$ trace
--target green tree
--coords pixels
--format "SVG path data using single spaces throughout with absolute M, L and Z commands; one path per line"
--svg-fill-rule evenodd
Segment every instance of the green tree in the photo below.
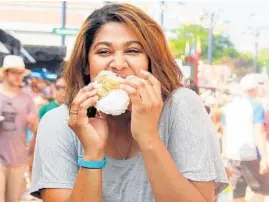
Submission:
M 201 42 L 202 58 L 203 60 L 207 60 L 208 45 L 208 30 L 205 28 L 201 26 L 197 25 L 184 25 L 184 26 L 173 31 L 176 35 L 176 37 L 175 38 L 170 40 L 170 46 L 173 53 L 175 57 L 180 57 L 181 55 L 185 55 L 185 49 L 187 41 L 194 44 L 198 37 L 199 38 Z M 233 58 L 238 57 L 240 54 L 234 47 L 233 43 L 231 42 L 229 38 L 221 35 L 214 35 L 213 38 L 213 63 L 219 63 L 222 58 L 227 56 Z
M 261 49 L 263 50 L 259 51 L 258 58 L 258 66 L 261 67 L 266 67 L 268 71 L 269 69 L 269 49 Z
M 191 43 L 192 42 L 198 37 L 199 37 L 201 41 L 201 45 L 202 51 L 203 53 L 205 50 L 207 41 L 206 40 L 208 34 L 207 30 L 200 26 L 192 25 L 186 25 L 182 27 L 175 30 L 174 31 L 176 35 L 176 38 L 169 41 L 171 49 L 174 55 L 178 57 L 185 54 L 185 47 L 187 42 Z

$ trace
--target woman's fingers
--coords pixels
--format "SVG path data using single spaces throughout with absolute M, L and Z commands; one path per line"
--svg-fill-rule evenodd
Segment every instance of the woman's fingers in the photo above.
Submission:
M 137 91 L 136 87 L 133 86 L 128 83 L 121 83 L 121 86 L 120 86 L 122 90 L 126 91 L 128 95 L 132 95 L 137 93 Z
M 149 94 L 153 95 L 154 91 L 154 89 L 150 82 L 144 79 L 137 77 L 133 77 L 130 79 L 128 79 L 122 82 L 125 83 L 133 87 L 134 88 L 139 90 L 140 89 L 146 89 Z
M 157 94 L 161 94 L 161 83 L 149 72 L 144 70 L 140 70 L 140 74 L 141 72 L 140 76 L 144 79 L 148 81 L 154 88 Z
M 154 89 L 151 84 L 147 81 L 143 79 L 137 77 L 133 77 L 131 78 L 126 80 L 122 82 L 122 89 L 127 91 L 127 92 L 130 96 L 133 104 L 133 101 L 138 102 L 143 102 L 147 107 L 151 107 L 151 103 L 158 98 L 155 94 Z
M 139 94 L 137 89 L 133 86 L 127 83 L 122 83 L 121 85 L 121 89 L 125 91 L 129 96 L 132 104 L 135 105 L 139 103 L 140 101 L 141 103 L 141 98 Z
M 73 125 L 79 122 L 82 124 L 84 122 L 86 122 L 87 114 L 87 109 L 90 107 L 95 105 L 98 100 L 97 92 L 94 88 L 92 84 L 89 84 L 89 85 L 85 87 L 80 90 L 72 103 L 71 108 L 69 113 L 70 117 L 70 121 L 71 125 Z
M 82 92 L 82 89 L 75 98 L 73 102 L 72 103 L 71 107 L 71 111 L 77 111 L 79 108 L 81 103 L 90 98 L 97 95 L 97 91 L 95 89 L 91 90 L 90 89 L 88 90 L 89 89 L 85 90 L 85 88 Z
M 89 98 L 83 101 L 80 105 L 78 109 L 78 113 L 79 117 L 83 117 L 87 116 L 87 109 L 90 107 L 95 106 L 98 100 L 98 96 L 97 95 L 93 95 L 95 96 L 92 96 Z

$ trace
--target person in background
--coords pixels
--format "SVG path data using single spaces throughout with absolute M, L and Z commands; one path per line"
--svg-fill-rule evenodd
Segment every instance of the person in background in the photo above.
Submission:
M 44 105 L 48 103 L 49 102 L 45 97 L 43 92 L 42 94 L 42 89 L 40 88 L 44 87 L 44 82 L 42 78 L 31 78 L 31 83 L 32 95 L 36 106 L 38 110 Z
M 259 100 L 262 104 L 265 110 L 265 128 L 267 139 L 268 142 L 269 140 L 269 87 L 269 78 L 267 77 L 262 76 L 264 75 L 257 74 L 257 76 L 259 80 L 262 85 L 262 86 L 259 90 L 258 94 Z
M 64 79 L 62 77 L 58 77 L 56 80 L 55 85 L 56 92 L 55 93 L 55 99 L 51 101 L 47 104 L 46 104 L 40 108 L 39 113 L 39 119 L 41 119 L 46 113 L 52 109 L 53 109 L 59 106 L 64 103 L 65 94 L 66 86 Z
M 216 107 L 212 110 L 211 114 L 211 118 L 212 122 L 216 128 L 217 134 L 219 141 L 221 153 L 223 156 L 223 136 L 224 130 L 222 120 L 223 115 L 222 114 L 222 109 L 220 107 Z M 225 160 L 226 159 L 223 159 L 224 161 L 225 168 L 227 176 L 230 177 L 231 177 L 232 174 L 230 169 L 229 169 Z
M 211 117 L 211 119 L 217 131 L 218 138 L 221 139 L 222 137 L 223 132 L 222 119 L 222 113 L 220 108 L 215 108 L 213 112 L 212 110 Z
M 4 58 L 3 65 L 0 69 L 0 73 L 4 75 L 2 84 L 0 84 L 0 115 L 4 117 L 0 124 L 0 202 L 18 202 L 24 192 L 23 187 L 25 187 L 25 182 L 24 175 L 27 171 L 28 167 L 28 159 L 29 157 L 28 148 L 26 144 L 26 129 L 29 127 L 32 131 L 36 131 L 38 121 L 37 112 L 33 99 L 26 93 L 21 90 L 20 86 L 25 76 L 31 72 L 25 68 L 24 60 L 21 57 L 13 55 L 9 55 Z
M 228 161 L 229 167 L 232 172 L 231 181 L 231 185 L 233 193 L 234 202 L 243 202 L 246 194 L 246 189 L 248 185 L 255 194 L 253 196 L 251 200 L 253 202 L 264 202 L 264 195 L 269 195 L 269 177 L 268 173 L 269 165 L 268 158 L 269 150 L 269 146 L 266 140 L 264 125 L 265 122 L 264 117 L 264 110 L 263 105 L 256 101 L 258 89 L 259 89 L 260 85 L 254 74 L 249 74 L 241 79 L 240 85 L 243 91 L 243 96 L 237 96 L 229 103 L 224 107 L 224 121 L 223 119 L 224 126 L 224 156 Z
M 186 80 L 185 84 L 186 88 L 188 88 L 192 90 L 198 94 L 199 96 L 199 88 L 197 84 L 191 79 L 187 79 L 189 80 Z

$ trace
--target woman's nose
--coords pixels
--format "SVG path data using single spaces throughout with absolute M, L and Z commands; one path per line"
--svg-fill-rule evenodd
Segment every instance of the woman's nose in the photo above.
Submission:
M 114 58 L 113 59 L 113 60 L 110 65 L 112 69 L 120 70 L 126 67 L 127 65 L 127 63 L 123 54 L 115 54 Z

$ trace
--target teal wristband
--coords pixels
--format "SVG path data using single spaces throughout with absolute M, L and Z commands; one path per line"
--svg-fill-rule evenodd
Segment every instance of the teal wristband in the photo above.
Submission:
M 81 154 L 78 158 L 78 165 L 81 167 L 89 169 L 100 169 L 104 168 L 104 167 L 106 164 L 107 159 L 105 156 L 103 160 L 99 161 L 87 161 L 83 160 L 82 156 Z

